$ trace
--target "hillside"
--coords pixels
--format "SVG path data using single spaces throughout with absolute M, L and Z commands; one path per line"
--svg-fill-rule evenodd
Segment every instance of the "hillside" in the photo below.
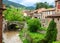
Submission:
M 22 8 L 29 9 L 30 10 L 35 8 L 31 6 L 32 7 L 27 7 L 18 3 L 13 2 L 8 0 L 3 0 L 3 5 L 4 3 L 7 7 L 11 7 L 9 6 L 11 5 L 17 8 Z

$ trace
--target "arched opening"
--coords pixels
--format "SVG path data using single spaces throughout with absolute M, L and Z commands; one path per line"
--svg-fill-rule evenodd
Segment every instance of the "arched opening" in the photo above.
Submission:
M 8 26 L 8 30 L 13 31 L 14 30 L 18 30 L 19 28 L 20 27 L 16 24 L 12 24 Z

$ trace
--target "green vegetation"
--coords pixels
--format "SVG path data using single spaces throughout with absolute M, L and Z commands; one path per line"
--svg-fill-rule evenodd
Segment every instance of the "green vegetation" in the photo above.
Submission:
M 40 28 L 42 32 L 42 30 L 46 31 L 45 30 L 41 28 L 41 24 L 39 19 L 35 18 L 32 19 L 28 19 L 30 20 L 26 19 L 29 21 L 27 21 L 28 27 L 28 29 L 22 29 L 19 34 L 19 37 L 22 39 L 23 43 L 39 43 L 37 42 L 41 40 L 44 39 L 45 35 L 45 34 L 37 32 Z
M 31 19 L 31 17 L 27 16 L 23 19 L 27 22 L 29 22 L 27 21 Z
M 31 42 L 34 43 L 39 43 L 37 42 L 41 40 L 44 39 L 45 35 L 45 34 L 40 33 L 36 32 L 34 33 L 30 32 L 29 35 L 31 39 Z
M 59 43 L 59 42 L 53 42 L 53 41 L 56 41 L 56 37 L 57 37 L 57 29 L 56 29 L 56 23 L 53 20 L 50 23 L 48 27 L 48 28 L 46 28 L 41 26 L 41 23 L 39 19 L 36 18 L 33 18 L 33 19 L 29 17 L 26 17 L 24 18 L 23 14 L 22 14 L 22 11 L 23 9 L 17 9 L 17 8 L 15 8 L 12 6 L 11 8 L 7 8 L 8 9 L 3 12 L 5 16 L 5 19 L 9 21 L 19 21 L 21 22 L 25 20 L 26 23 L 28 24 L 28 28 L 27 29 L 23 29 L 20 31 L 19 36 L 22 39 L 23 43 Z M 40 31 L 44 30 L 43 31 L 47 31 L 46 35 L 45 33 L 40 33 Z M 15 28 L 17 28 L 18 30 L 19 26 L 15 26 Z M 15 30 L 15 29 L 14 30 Z M 39 31 L 39 32 L 38 32 Z M 45 37 L 46 36 L 46 37 Z
M 9 21 L 20 21 L 20 22 L 25 21 L 27 23 L 28 26 L 28 28 L 26 29 L 25 28 L 20 30 L 20 32 L 19 32 L 19 36 L 23 42 L 23 43 L 60 43 L 60 41 L 57 41 L 57 42 L 53 42 L 56 41 L 56 37 L 57 37 L 57 28 L 56 28 L 56 23 L 54 22 L 54 20 L 51 21 L 48 27 L 48 28 L 44 27 L 41 26 L 41 23 L 40 20 L 36 18 L 31 19 L 29 16 L 25 17 L 23 16 L 23 13 L 22 13 L 23 9 L 22 8 L 19 8 L 18 9 L 12 6 L 10 8 L 7 8 L 7 10 L 4 11 L 3 13 L 4 13 L 4 15 L 5 17 L 4 18 Z M 36 4 L 36 9 L 39 9 L 39 8 L 52 8 L 53 6 L 48 4 L 48 3 L 45 2 L 45 3 L 38 3 Z M 12 26 L 15 31 L 15 27 L 17 30 L 20 27 L 16 25 L 16 26 Z M 45 31 L 46 32 L 46 34 L 45 33 L 40 33 L 41 31 Z M 11 26 L 10 26 L 11 27 Z M 12 28 L 11 28 L 12 29 Z M 47 32 L 46 31 L 47 31 Z
M 41 2 L 37 3 L 36 4 L 36 9 L 43 8 L 47 8 L 45 9 L 49 8 L 53 8 L 55 6 L 51 5 L 50 5 L 46 2 L 43 3 Z
M 22 29 L 22 31 L 20 31 L 19 35 L 23 41 L 23 43 L 59 43 L 60 41 L 59 42 L 53 42 L 56 41 L 56 38 L 57 38 L 57 29 L 56 29 L 56 23 L 54 22 L 54 20 L 51 21 L 47 29 L 47 30 L 46 30 L 46 28 L 43 27 L 41 27 L 41 24 L 38 19 L 35 18 L 33 19 L 28 20 L 28 25 L 30 25 L 28 26 L 28 29 Z M 41 33 L 36 31 L 36 30 L 42 31 L 42 30 L 47 31 L 46 34 L 45 33 Z M 36 25 L 39 25 L 37 26 L 37 29 L 35 29 Z M 31 26 L 30 28 L 29 26 Z M 25 35 L 27 36 L 25 37 Z M 39 28 L 41 28 L 39 29 Z M 24 35 L 24 34 L 26 34 Z M 38 23 L 37 22 L 38 22 Z M 35 24 L 36 23 L 36 24 Z M 35 24 L 35 25 L 34 24 Z M 31 30 L 30 30 L 31 29 Z
M 54 41 L 56 42 L 52 42 L 55 43 L 60 43 L 60 41 Z
M 38 29 L 41 28 L 41 24 L 39 20 L 40 19 L 35 18 L 33 19 L 28 20 L 28 30 L 31 32 L 37 32 Z
M 45 36 L 46 35 L 38 32 L 29 32 L 29 30 L 26 31 L 25 29 L 23 29 L 19 32 L 19 36 L 22 39 L 23 43 L 38 43 L 38 41 L 44 39 Z M 24 34 L 26 34 L 24 35 Z M 27 35 L 25 36 L 25 35 Z
M 52 20 L 49 25 L 47 30 L 46 37 L 46 41 L 47 39 L 48 43 L 53 43 L 51 42 L 56 41 L 57 36 L 57 32 L 56 23 L 55 24 L 54 20 Z
M 6 20 L 11 21 L 23 21 L 23 18 L 22 9 L 18 9 L 13 7 L 12 5 L 11 8 L 8 8 L 3 12 Z

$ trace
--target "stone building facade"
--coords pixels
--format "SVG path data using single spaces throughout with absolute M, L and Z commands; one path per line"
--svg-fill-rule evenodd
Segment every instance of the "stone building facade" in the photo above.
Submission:
M 57 25 L 57 29 L 58 33 L 57 36 L 57 40 L 60 40 L 60 0 L 55 0 L 55 14 L 51 15 L 48 15 L 46 18 L 47 22 L 48 20 L 47 24 L 48 22 L 47 26 L 49 24 L 52 19 L 54 19 L 54 21 L 55 21 Z

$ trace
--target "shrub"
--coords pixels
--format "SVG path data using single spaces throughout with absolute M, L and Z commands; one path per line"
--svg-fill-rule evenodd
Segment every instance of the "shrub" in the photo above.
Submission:
M 23 43 L 30 43 L 29 40 L 25 39 L 24 38 Z
M 37 30 L 41 27 L 41 23 L 40 23 L 39 19 L 36 18 L 28 20 L 28 30 L 31 32 L 37 32 Z
M 55 24 L 54 20 L 52 20 L 49 25 L 47 30 L 46 37 L 45 37 L 48 42 L 49 43 L 53 43 L 51 42 L 56 41 L 57 33 L 56 22 Z
M 28 16 L 26 16 L 25 19 L 26 22 L 30 19 L 32 18 Z
M 41 39 L 43 40 L 40 40 L 36 43 L 47 43 L 49 42 L 45 39 Z
M 23 21 L 23 16 L 22 9 L 17 8 L 19 9 L 12 7 L 14 8 L 10 7 L 12 8 L 8 8 L 2 13 L 4 14 L 4 18 L 9 21 Z

